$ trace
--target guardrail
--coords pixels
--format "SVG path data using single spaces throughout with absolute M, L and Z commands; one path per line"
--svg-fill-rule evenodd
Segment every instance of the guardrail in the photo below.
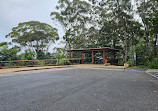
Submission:
M 71 62 L 72 66 L 74 64 L 80 64 L 81 62 L 81 58 L 70 58 L 68 59 L 52 59 L 38 60 L 18 60 L 4 61 L 0 61 L 0 69 L 2 69 L 4 67 L 9 67 L 7 64 L 8 62 L 11 68 L 12 67 L 17 67 L 15 68 L 22 67 L 27 67 L 42 66 L 57 66 L 61 64 L 58 62 L 62 61 L 63 63 L 63 65 L 69 65 Z

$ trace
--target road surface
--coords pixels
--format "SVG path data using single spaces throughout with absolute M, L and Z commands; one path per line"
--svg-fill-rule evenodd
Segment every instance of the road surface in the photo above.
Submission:
M 115 70 L 98 69 L 74 68 L 60 68 L 58 69 L 49 69 L 32 71 L 16 72 L 12 73 L 0 74 L 0 111 L 158 111 L 158 89 L 155 84 L 158 80 L 147 74 L 143 71 L 137 71 Z

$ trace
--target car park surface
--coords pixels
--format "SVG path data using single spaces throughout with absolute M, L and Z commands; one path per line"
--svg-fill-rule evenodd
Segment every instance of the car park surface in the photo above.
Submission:
M 158 96 L 157 79 L 145 73 L 145 71 L 139 71 L 117 70 L 111 70 L 95 68 L 62 68 L 58 69 L 49 69 L 30 71 L 14 72 L 10 73 L 0 74 L 0 111 L 158 111 Z

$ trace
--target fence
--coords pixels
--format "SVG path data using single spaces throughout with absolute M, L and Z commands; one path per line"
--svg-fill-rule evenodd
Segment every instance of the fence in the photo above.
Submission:
M 56 66 L 61 65 L 80 64 L 81 62 L 81 58 L 70 58 L 68 59 L 53 59 L 37 60 L 20 60 L 4 61 L 0 61 L 0 69 L 4 68 L 8 68 L 13 67 L 11 68 L 17 67 L 15 68 L 22 67 L 27 67 L 42 66 Z

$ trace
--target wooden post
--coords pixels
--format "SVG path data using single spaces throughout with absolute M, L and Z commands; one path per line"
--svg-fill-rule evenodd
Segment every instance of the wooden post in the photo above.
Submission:
M 73 58 L 72 60 L 72 66 L 73 64 Z
M 82 56 L 82 64 L 84 64 L 84 52 L 81 52 Z
M 64 66 L 66 62 L 65 61 L 65 60 L 63 60 L 64 62 Z
M 1 65 L 2 66 L 0 62 L 0 69 L 2 68 Z
M 103 64 L 105 64 L 105 49 L 103 52 Z
M 44 60 L 44 64 L 46 67 L 46 60 Z
M 33 62 L 32 63 L 31 61 L 30 66 L 33 67 Z
M 94 51 L 92 51 L 92 64 L 94 64 Z
M 18 69 L 18 62 L 16 62 L 16 65 Z
M 72 52 L 69 53 L 69 58 L 72 58 Z

